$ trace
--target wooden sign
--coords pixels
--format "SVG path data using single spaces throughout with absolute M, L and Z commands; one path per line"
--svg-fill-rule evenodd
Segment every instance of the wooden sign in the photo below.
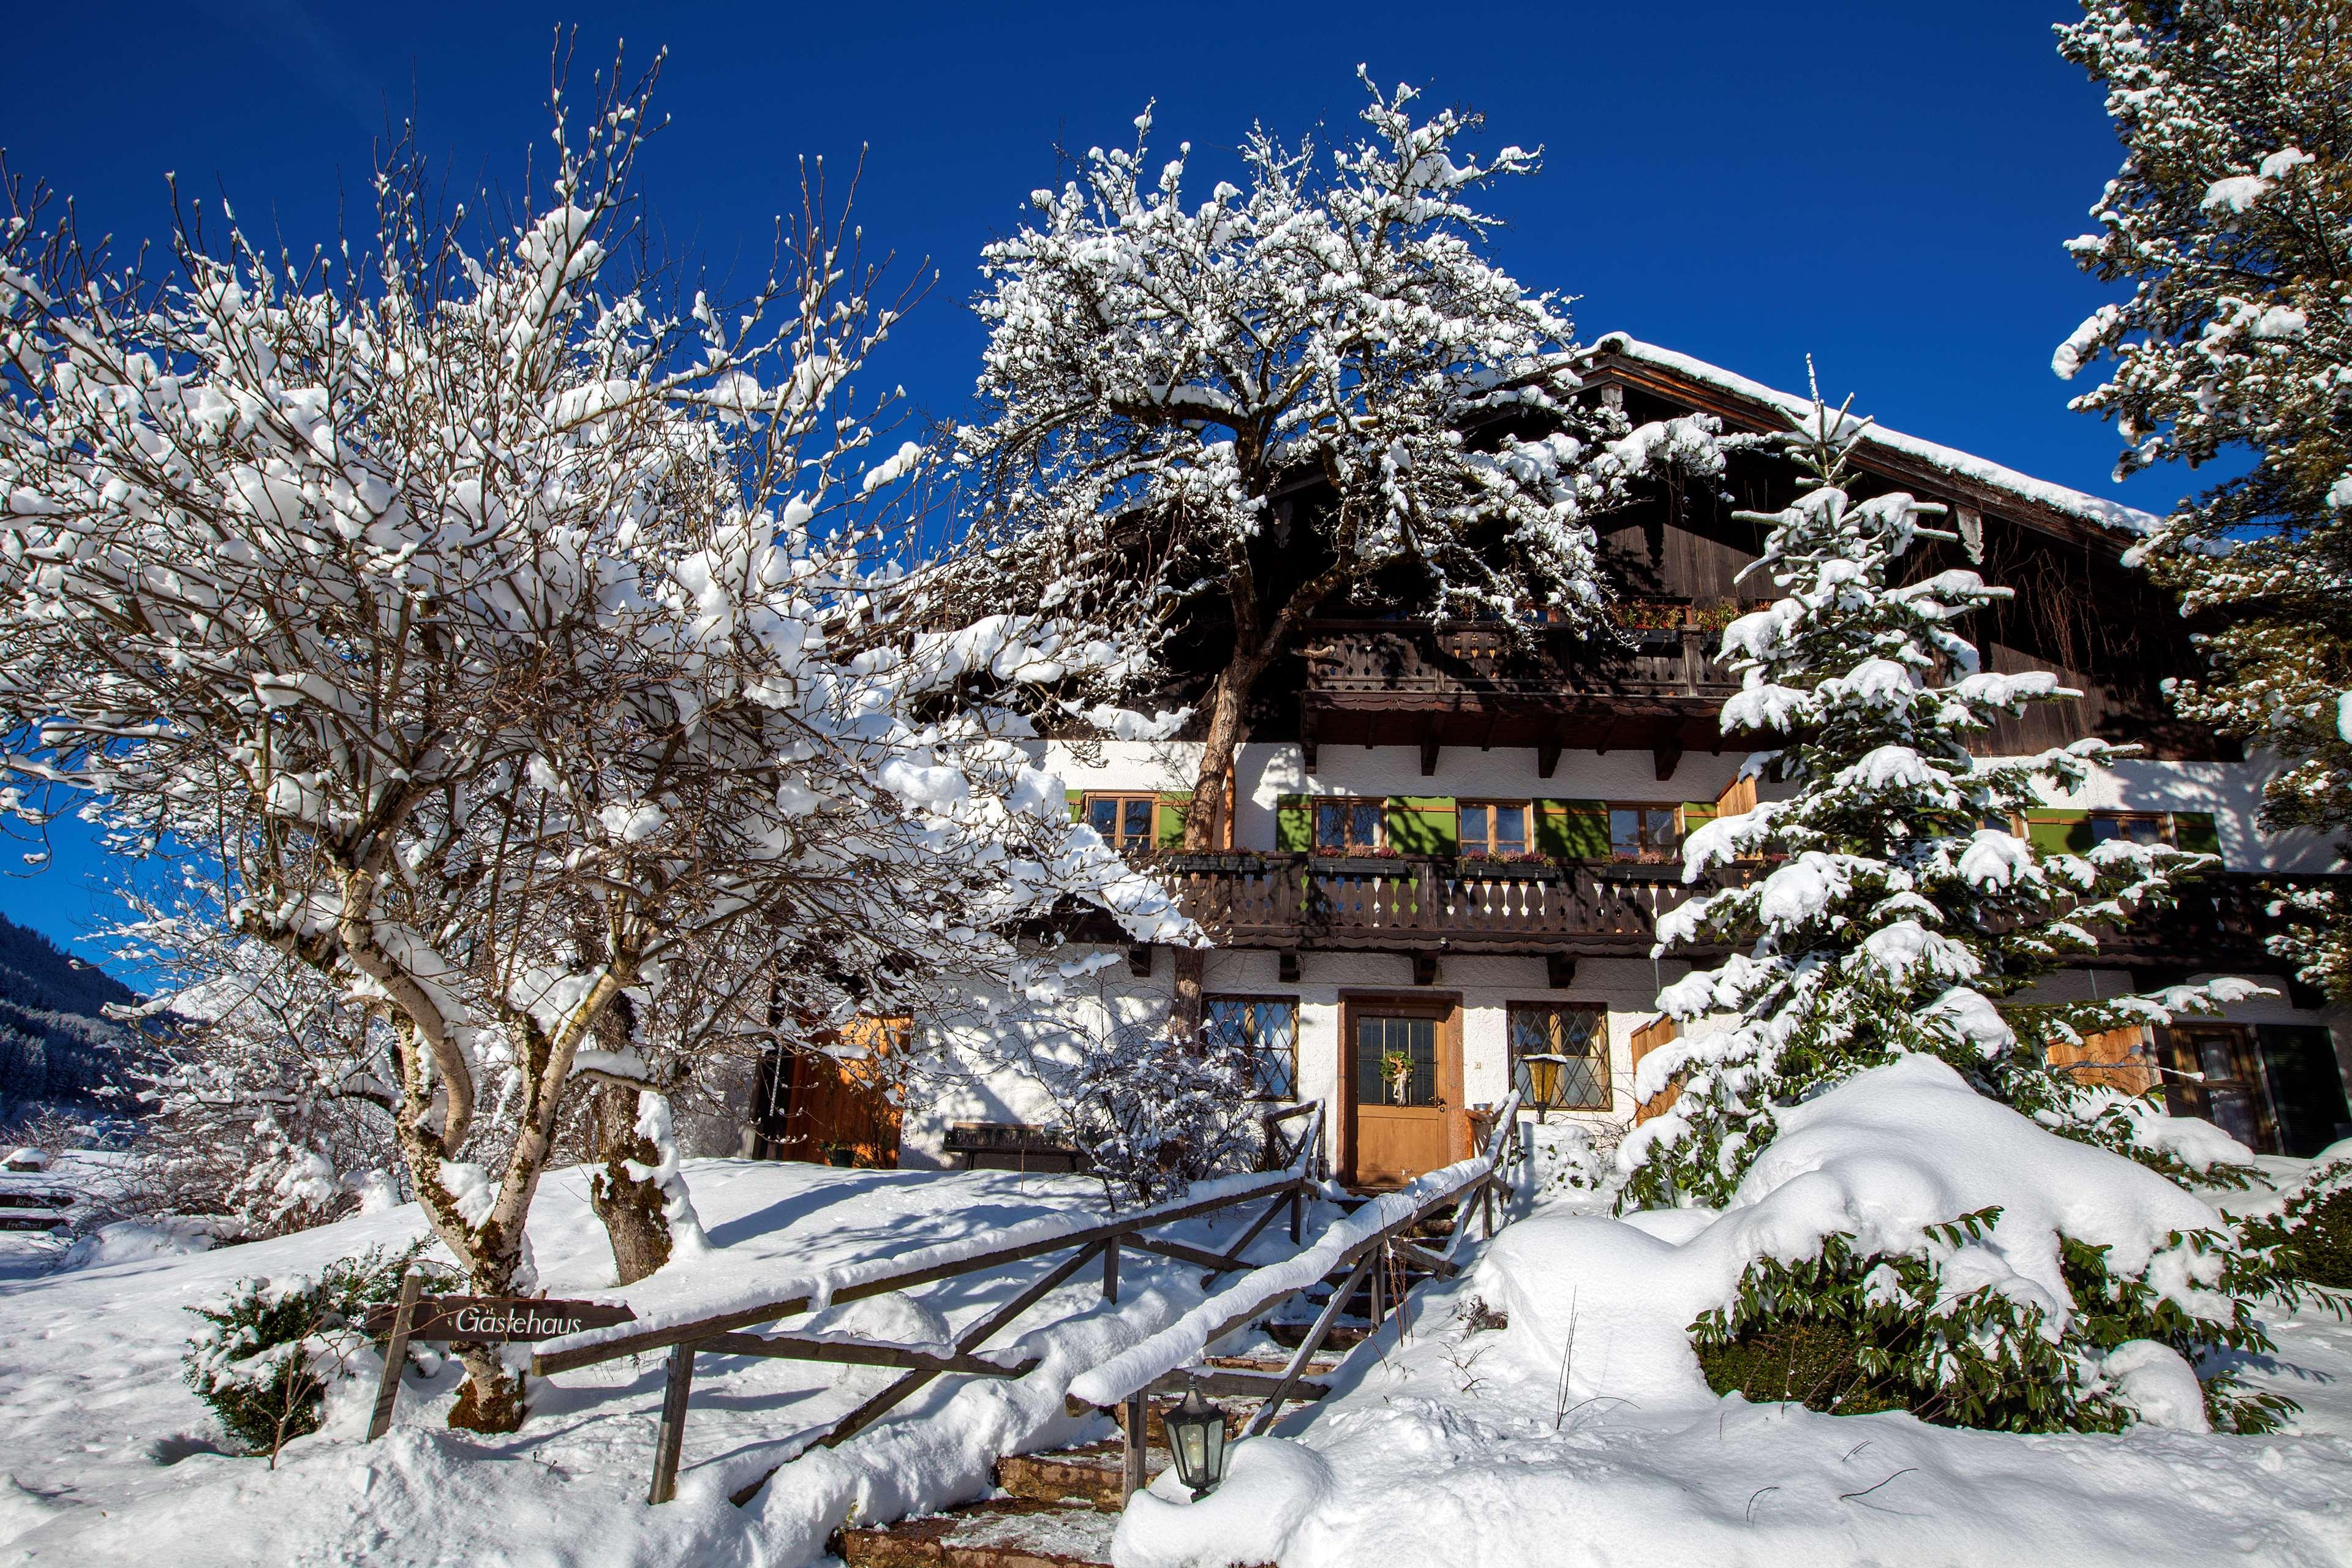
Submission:
M 418 1297 L 405 1335 L 414 1341 L 495 1342 L 534 1342 L 635 1321 L 635 1313 L 627 1307 L 573 1300 L 466 1296 Z M 384 1336 L 394 1331 L 398 1308 L 387 1305 L 369 1309 L 366 1325 L 371 1335 Z
M 397 1304 L 370 1308 L 365 1318 L 369 1333 L 387 1338 L 383 1373 L 367 1436 L 372 1443 L 390 1431 L 409 1341 L 499 1342 L 538 1341 L 635 1320 L 629 1308 L 589 1302 L 522 1298 L 423 1297 L 422 1276 L 413 1272 L 404 1278 Z

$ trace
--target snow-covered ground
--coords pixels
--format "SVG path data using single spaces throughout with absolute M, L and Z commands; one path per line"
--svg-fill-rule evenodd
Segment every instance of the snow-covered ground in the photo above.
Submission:
M 278 1241 L 34 1274 L 38 1242 L 7 1238 L 15 1268 L 0 1268 L 0 1406 L 8 1414 L 0 1491 L 0 1563 L 734 1564 L 799 1568 L 844 1519 L 887 1519 L 978 1494 L 995 1453 L 1095 1435 L 1059 1410 L 1066 1384 L 1199 1301 L 1196 1270 L 1126 1257 L 1124 1310 L 1101 1310 L 1091 1269 L 1038 1310 L 1032 1344 L 1046 1364 L 1019 1384 L 947 1379 L 845 1448 L 796 1459 L 745 1510 L 725 1498 L 889 1376 L 877 1371 L 702 1357 L 677 1502 L 644 1504 L 661 1381 L 659 1357 L 565 1374 L 541 1388 L 526 1430 L 507 1440 L 453 1435 L 443 1425 L 455 1374 L 404 1393 L 394 1436 L 373 1447 L 359 1442 L 371 1379 L 338 1394 L 325 1431 L 292 1444 L 278 1464 L 218 1453 L 219 1435 L 179 1375 L 190 1304 L 216 1298 L 241 1276 L 298 1270 L 416 1234 L 415 1212 L 403 1208 Z M 1559 1393 L 1559 1371 L 1465 1319 L 1474 1294 L 1497 1295 L 1492 1267 L 1420 1295 L 1408 1320 L 1352 1362 L 1334 1399 L 1234 1451 L 1233 1478 L 1204 1503 L 1139 1503 L 1120 1548 L 1127 1567 L 1226 1559 L 1189 1550 L 1234 1543 L 1240 1561 L 1318 1565 L 1738 1563 L 2341 1563 L 2352 1561 L 2352 1327 L 2317 1311 L 2273 1318 L 2279 1354 L 2252 1374 L 2305 1406 L 2284 1434 L 2247 1439 L 2139 1427 L 2116 1436 L 2014 1436 L 1938 1428 L 1897 1413 L 1843 1418 L 1707 1395 L 1653 1402 Z M 795 1164 L 708 1161 L 687 1167 L 715 1249 L 619 1293 L 577 1171 L 555 1175 L 533 1220 L 536 1259 L 553 1294 L 625 1297 L 649 1312 L 765 1277 L 850 1266 L 1098 1205 L 1091 1183 L 1007 1173 L 847 1172 Z M 865 1331 L 903 1340 L 971 1320 L 1019 1280 L 932 1287 L 928 1311 L 873 1301 L 841 1310 Z M 1570 1222 L 1591 1200 L 1556 1187 L 1506 1238 Z
M 373 1447 L 362 1443 L 373 1375 L 352 1381 L 331 1401 L 325 1430 L 290 1445 L 277 1463 L 223 1455 L 210 1414 L 181 1382 L 181 1352 L 197 1321 L 183 1309 L 218 1298 L 240 1277 L 312 1271 L 334 1258 L 417 1236 L 417 1213 L 407 1206 L 271 1242 L 37 1274 L 39 1242 L 5 1238 L 14 1268 L 0 1268 L 1 1563 L 184 1564 L 802 1564 L 845 1517 L 888 1518 L 977 1495 L 998 1452 L 1097 1435 L 1060 1412 L 1066 1381 L 1197 1302 L 1197 1269 L 1125 1256 L 1121 1310 L 1105 1310 L 1090 1269 L 1023 1319 L 1045 1364 L 1021 1383 L 941 1379 L 852 1444 L 794 1462 L 746 1510 L 726 1498 L 895 1375 L 887 1371 L 706 1356 L 699 1359 L 677 1501 L 656 1509 L 644 1504 L 663 1376 L 659 1354 L 567 1373 L 541 1387 L 523 1433 L 500 1440 L 452 1433 L 444 1425 L 457 1373 L 404 1392 L 394 1434 Z M 613 1291 L 610 1254 L 576 1170 L 553 1174 L 532 1214 L 535 1260 L 551 1295 L 628 1300 L 643 1312 L 732 1290 L 749 1279 L 890 1258 L 1102 1203 L 1098 1186 L 1083 1179 L 998 1173 L 854 1172 L 791 1163 L 688 1162 L 696 1205 L 715 1247 L 624 1291 Z M 971 1321 L 1056 1261 L 1051 1257 L 1017 1271 L 926 1288 L 923 1309 L 889 1297 L 837 1309 L 835 1326 L 904 1342 Z M 1252 1210 L 1162 1233 L 1228 1244 Z M 1258 1255 L 1287 1246 L 1277 1225 Z
M 1435 1568 L 1442 1564 L 2278 1564 L 2306 1568 L 2352 1563 L 2352 1327 L 2320 1308 L 2266 1315 L 2276 1353 L 2243 1364 L 2250 1381 L 2298 1400 L 2302 1413 L 2270 1436 L 2214 1436 L 2205 1424 L 2185 1363 L 2144 1341 L 2137 1359 L 2169 1363 L 2189 1392 L 2117 1436 L 2020 1436 L 1930 1426 L 1905 1412 L 1839 1417 L 1709 1392 L 1685 1331 L 1698 1312 L 1728 1298 L 1748 1258 L 1810 1257 L 1822 1234 L 1842 1229 L 1895 1253 L 1917 1238 L 1920 1216 L 2001 1208 L 1981 1241 L 1944 1249 L 1946 1272 L 2017 1298 L 2063 1301 L 2063 1287 L 2045 1279 L 2054 1231 L 2109 1243 L 2113 1267 L 2212 1215 L 2196 1198 L 2127 1161 L 2052 1135 L 1967 1088 L 1940 1061 L 1918 1056 L 1869 1072 L 1781 1117 L 1782 1130 L 1725 1211 L 1673 1210 L 1612 1220 L 1599 1196 L 1555 1185 L 1454 1284 L 1428 1289 L 1404 1324 L 1392 1324 L 1344 1368 L 1333 1398 L 1235 1447 L 1226 1485 L 1196 1504 L 1165 1478 L 1129 1509 L 1117 1539 L 1120 1568 L 1181 1568 L 1277 1560 L 1284 1568 Z M 2265 1161 L 2273 1181 L 2296 1177 L 2304 1162 Z M 1549 1165 L 1589 1167 L 1555 1138 Z

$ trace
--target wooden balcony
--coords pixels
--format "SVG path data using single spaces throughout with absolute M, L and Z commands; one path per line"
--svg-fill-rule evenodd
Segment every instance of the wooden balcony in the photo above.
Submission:
M 1441 859 L 1335 859 L 1302 854 L 1168 856 L 1155 868 L 1191 915 L 1224 947 L 1628 956 L 1648 953 L 1659 915 L 1719 883 L 1685 887 L 1675 866 L 1486 867 Z
M 1762 868 L 1732 868 L 1686 887 L 1678 866 L 1584 864 L 1557 867 L 1507 867 L 1435 858 L 1332 858 L 1303 854 L 1216 854 L 1160 856 L 1151 868 L 1220 946 L 1298 951 L 1338 950 L 1577 956 L 1648 956 L 1659 917 L 1699 894 L 1761 872 Z M 2183 886 L 2175 905 L 2119 932 L 2102 932 L 2098 963 L 2123 967 L 2278 974 L 2282 966 L 2264 950 L 2263 938 L 2278 923 L 2266 908 L 2286 883 L 2317 881 L 2352 888 L 2352 879 L 2225 873 Z M 1675 949 L 1677 956 L 1708 959 L 1726 950 L 1713 946 Z
M 1446 746 L 1536 747 L 1542 776 L 1549 777 L 1562 747 L 1651 749 L 1664 780 L 1685 748 L 1719 749 L 1717 712 L 1738 683 L 1714 656 L 1720 632 L 1696 624 L 1688 606 L 1673 606 L 1685 624 L 1626 631 L 1631 647 L 1612 647 L 1598 640 L 1539 627 L 1528 638 L 1489 623 L 1427 624 L 1379 621 L 1317 623 L 1305 640 L 1307 679 L 1301 697 L 1302 742 L 1310 773 L 1321 744 L 1418 745 L 1424 775 L 1433 773 L 1438 751 Z

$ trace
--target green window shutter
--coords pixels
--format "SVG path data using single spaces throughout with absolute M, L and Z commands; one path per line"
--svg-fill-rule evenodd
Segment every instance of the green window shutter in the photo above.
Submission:
M 2089 811 L 2046 809 L 2025 812 L 2026 839 L 2036 852 L 2044 855 L 2087 853 L 2093 846 Z
M 2172 814 L 2174 840 L 2178 848 L 2202 854 L 2221 855 L 2221 846 L 2214 815 L 2203 812 L 2181 812 Z
M 1078 789 L 1070 789 L 1066 791 L 1071 819 L 1075 822 L 1084 820 L 1085 813 L 1084 804 L 1086 792 Z
M 1458 852 L 1458 819 L 1455 797 L 1391 796 L 1385 804 L 1388 847 L 1404 854 L 1452 856 Z
M 1713 802 L 1685 802 L 1682 807 L 1682 831 L 1686 836 L 1713 820 L 1717 815 L 1717 807 Z
M 1307 852 L 1313 848 L 1312 809 L 1309 797 L 1302 795 L 1287 795 L 1278 797 L 1276 810 L 1276 848 L 1283 852 Z
M 1607 803 L 1596 800 L 1543 800 L 1536 803 L 1536 847 L 1543 853 L 1565 859 L 1606 860 L 1611 857 L 1611 845 Z
M 1183 844 L 1187 816 L 1193 797 L 1189 793 L 1163 792 L 1159 795 L 1156 817 L 1156 844 L 1162 849 L 1180 849 Z

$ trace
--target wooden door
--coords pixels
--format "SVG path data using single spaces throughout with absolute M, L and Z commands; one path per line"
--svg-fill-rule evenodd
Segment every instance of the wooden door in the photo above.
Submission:
M 2166 1031 L 2168 1050 L 2175 1076 L 2168 1080 L 2168 1095 L 2172 1113 L 2206 1118 L 2256 1152 L 2278 1152 L 2279 1143 L 2251 1029 L 2243 1026 L 2222 1024 L 2177 1025 Z
M 1344 1075 L 1348 1112 L 1349 1182 L 1359 1186 L 1394 1186 L 1465 1156 L 1468 1123 L 1463 1102 L 1458 1000 L 1411 996 L 1343 998 Z
M 842 1032 L 850 1043 L 864 1047 L 865 1055 L 838 1058 L 815 1050 L 793 1051 L 763 1066 L 756 1157 L 867 1168 L 895 1168 L 898 1159 L 900 1109 L 889 1099 L 878 1058 L 905 1042 L 908 1020 L 858 1018 Z

